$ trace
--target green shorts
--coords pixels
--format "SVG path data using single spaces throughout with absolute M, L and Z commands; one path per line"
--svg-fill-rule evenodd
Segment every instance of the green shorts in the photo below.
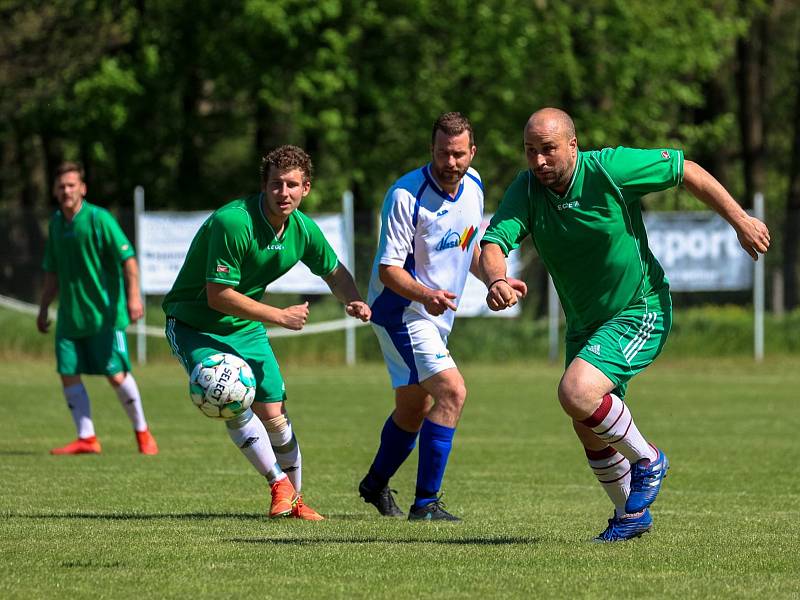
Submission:
M 575 357 L 579 357 L 596 367 L 606 375 L 616 386 L 614 393 L 623 399 L 628 380 L 653 362 L 660 353 L 667 339 L 672 324 L 672 308 L 669 289 L 665 287 L 645 298 L 630 305 L 588 335 L 566 334 L 566 367 L 570 364 Z
M 128 352 L 126 333 L 122 330 L 111 329 L 93 335 L 79 338 L 70 338 L 57 335 L 55 339 L 55 351 L 57 363 L 57 373 L 67 376 L 83 374 L 108 376 L 123 372 L 131 372 L 131 367 Z
M 168 316 L 165 330 L 168 343 L 188 374 L 192 372 L 195 366 L 205 358 L 217 353 L 229 353 L 240 357 L 250 365 L 257 382 L 255 401 L 266 403 L 282 402 L 286 400 L 285 386 L 279 367 L 264 329 L 260 327 L 241 332 L 223 335 L 202 332 Z

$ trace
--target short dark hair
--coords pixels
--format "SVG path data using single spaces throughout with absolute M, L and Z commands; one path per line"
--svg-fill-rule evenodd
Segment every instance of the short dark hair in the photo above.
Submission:
M 446 112 L 439 116 L 433 125 L 431 141 L 432 145 L 435 142 L 436 132 L 441 131 L 448 136 L 457 136 L 461 134 L 465 131 L 469 131 L 469 142 L 470 146 L 474 145 L 474 139 L 473 130 L 470 121 L 463 115 L 459 112 Z
M 313 175 L 313 165 L 310 157 L 302 148 L 291 145 L 284 145 L 274 149 L 265 155 L 261 161 L 260 171 L 262 183 L 266 183 L 270 172 L 270 168 L 274 167 L 278 172 L 283 173 L 297 168 L 303 172 L 303 180 L 310 182 Z
M 56 180 L 61 176 L 66 173 L 75 172 L 79 174 L 81 181 L 85 181 L 85 173 L 82 164 L 76 161 L 64 161 L 57 167 L 54 176 L 54 180 Z

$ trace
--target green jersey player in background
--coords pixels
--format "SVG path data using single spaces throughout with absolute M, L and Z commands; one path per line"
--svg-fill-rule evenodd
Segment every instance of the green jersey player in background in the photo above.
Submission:
M 685 159 L 681 150 L 620 148 L 580 152 L 573 122 L 564 111 L 546 107 L 531 116 L 524 129 L 524 146 L 529 169 L 520 173 L 510 185 L 482 240 L 481 265 L 490 284 L 486 302 L 492 310 L 501 310 L 516 303 L 516 294 L 506 280 L 505 256 L 529 235 L 553 280 L 566 316 L 566 369 L 558 388 L 558 398 L 584 448 L 590 467 L 615 506 L 615 513 L 597 541 L 617 541 L 638 537 L 650 529 L 653 521 L 648 507 L 654 502 L 669 467 L 667 456 L 640 433 L 623 398 L 628 381 L 655 359 L 664 345 L 671 326 L 671 303 L 667 277 L 649 248 L 642 218 L 641 198 L 648 193 L 667 189 L 683 183 L 687 190 L 722 216 L 735 230 L 741 245 L 755 260 L 770 247 L 768 228 L 758 219 L 748 216 L 716 179 L 698 165 Z
M 134 428 L 139 450 L 142 454 L 153 455 L 158 453 L 158 448 L 145 420 L 139 390 L 131 372 L 125 330 L 129 322 L 134 322 L 144 315 L 139 289 L 138 267 L 133 248 L 116 221 L 108 211 L 85 200 L 86 190 L 82 165 L 67 161 L 57 168 L 53 191 L 60 208 L 51 218 L 43 266 L 44 284 L 36 326 L 43 334 L 49 330 L 48 306 L 59 296 L 55 344 L 57 364 L 65 397 L 76 427 L 78 438 L 65 446 L 50 451 L 55 455 L 96 454 L 101 451 L 91 416 L 90 400 L 81 378 L 82 374 L 104 374 L 114 389 Z
M 281 277 L 301 260 L 314 274 L 323 278 L 337 299 L 344 304 L 348 315 L 366 321 L 370 319 L 370 308 L 361 298 L 350 273 L 340 262 L 317 225 L 297 208 L 310 191 L 313 167 L 309 156 L 297 146 L 282 146 L 267 154 L 261 161 L 261 193 L 232 201 L 214 212 L 202 225 L 191 244 L 183 266 L 162 305 L 167 316 L 166 335 L 172 349 L 188 373 L 206 357 L 223 352 L 237 355 L 249 364 L 257 380 L 255 400 L 252 407 L 225 422 L 229 436 L 253 466 L 270 484 L 272 499 L 269 517 L 293 517 L 308 520 L 322 520 L 322 516 L 304 503 L 301 494 L 301 456 L 299 446 L 285 408 L 285 385 L 264 328 L 264 323 L 271 323 L 292 330 L 301 330 L 309 315 L 308 302 L 281 309 L 260 302 L 267 285 Z

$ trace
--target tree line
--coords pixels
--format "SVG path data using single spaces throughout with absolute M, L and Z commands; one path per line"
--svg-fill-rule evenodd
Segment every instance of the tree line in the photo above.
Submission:
M 520 132 L 531 111 L 546 105 L 562 107 L 574 116 L 582 149 L 621 145 L 684 148 L 686 155 L 709 169 L 748 208 L 756 191 L 765 193 L 773 242 L 772 265 L 782 264 L 787 308 L 798 304 L 798 240 L 800 232 L 800 4 L 794 0 L 597 0 L 589 3 L 576 0 L 158 0 L 6 0 L 0 4 L 0 209 L 24 215 L 18 230 L 9 234 L 21 248 L 42 244 L 41 223 L 35 217 L 51 206 L 50 175 L 60 160 L 79 159 L 86 165 L 92 200 L 115 207 L 130 206 L 133 187 L 145 185 L 150 208 L 211 208 L 258 187 L 258 159 L 269 147 L 288 142 L 306 147 L 316 162 L 315 190 L 305 203 L 308 210 L 334 209 L 343 190 L 352 189 L 360 215 L 370 215 L 380 204 L 385 188 L 396 178 L 427 159 L 432 121 L 443 111 L 458 110 L 469 116 L 475 128 L 478 153 L 474 162 L 487 186 L 487 209 L 494 209 L 515 172 L 524 167 Z M 698 208 L 686 194 L 670 193 L 651 203 L 652 209 Z M 375 220 L 365 216 L 358 225 L 367 236 Z

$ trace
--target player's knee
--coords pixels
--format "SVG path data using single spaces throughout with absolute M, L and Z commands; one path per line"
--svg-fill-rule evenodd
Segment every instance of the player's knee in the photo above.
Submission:
M 437 400 L 443 408 L 455 413 L 460 414 L 466 399 L 466 395 L 467 393 L 465 384 L 462 382 L 458 382 L 445 388 Z
M 565 376 L 561 379 L 558 389 L 558 395 L 559 401 L 564 411 L 573 418 L 578 418 L 583 416 L 584 406 L 586 404 L 585 391 L 578 381 L 573 378 L 569 378 Z

